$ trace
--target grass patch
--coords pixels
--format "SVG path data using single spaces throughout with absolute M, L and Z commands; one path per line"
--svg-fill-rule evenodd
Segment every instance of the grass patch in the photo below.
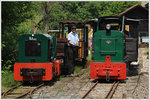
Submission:
M 1 79 L 2 84 L 1 82 L 2 86 L 2 91 L 8 88 L 12 87 L 21 83 L 22 82 L 14 81 L 14 76 L 12 71 L 0 71 L 2 72 L 1 76 L 2 74 Z
M 147 55 L 149 55 L 149 49 L 147 49 L 144 54 Z
M 82 66 L 75 66 L 74 71 L 75 74 L 80 72 L 82 68 Z
M 149 51 L 148 50 L 146 54 L 149 55 Z
M 92 48 L 89 49 L 90 53 L 91 54 L 88 54 L 87 60 L 91 60 L 92 54 Z
M 91 53 L 90 53 L 87 58 L 87 60 L 91 60 L 91 55 L 92 57 Z
M 58 79 L 60 82 L 64 77 L 64 75 L 60 75 Z

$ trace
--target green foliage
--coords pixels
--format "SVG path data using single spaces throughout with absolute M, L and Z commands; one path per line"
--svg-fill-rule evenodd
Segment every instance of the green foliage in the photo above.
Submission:
M 74 2 L 55 2 L 55 7 L 54 7 L 50 16 L 49 27 L 51 29 L 58 29 L 59 27 L 59 23 L 57 23 L 61 20 L 67 19 L 70 20 L 79 20 L 84 22 L 85 21 L 89 19 L 96 18 L 103 16 L 108 16 L 117 15 L 128 8 L 136 4 L 141 2 L 136 2 L 130 1 L 132 2 L 123 1 L 125 2 L 113 1 L 102 1 L 94 2 L 96 1 L 84 2 L 76 2 L 72 1 Z
M 75 66 L 74 71 L 74 73 L 79 73 L 81 71 L 82 67 L 83 66 Z
M 63 92 L 64 90 L 62 88 L 58 88 L 58 92 Z
M 149 55 L 149 51 L 147 51 L 147 55 Z
M 5 42 L 6 41 L 2 41 L 2 48 L 5 48 L 6 47 Z
M 11 69 L 12 67 L 12 61 L 11 60 L 7 60 L 3 67 L 3 70 L 7 70 L 7 71 Z M 6 66 L 7 65 L 9 66 Z
M 149 50 L 146 50 L 148 51 L 145 51 L 144 55 L 145 53 L 145 55 L 149 55 Z
M 90 54 L 88 54 L 87 60 L 91 60 L 92 54 L 92 48 L 89 48 Z
M 7 30 L 5 29 L 9 29 L 6 31 L 9 31 L 11 31 L 9 30 L 15 27 L 20 23 L 24 21 L 26 19 L 28 19 L 32 17 L 30 13 L 29 14 L 28 10 L 31 10 L 32 6 L 31 8 L 32 3 L 28 2 L 7 2 L 3 1 L 2 4 L 2 27 L 3 31 L 5 31 Z
M 11 71 L 2 71 L 4 70 L 1 71 L 2 75 L 1 79 L 2 83 L 2 87 L 8 87 L 6 88 L 14 86 L 20 83 L 21 82 L 14 81 L 13 74 L 13 72 Z
M 58 80 L 61 81 L 64 77 L 64 75 L 60 75 L 62 76 L 58 77 Z
M 16 62 L 18 47 L 17 42 L 18 44 L 18 38 L 21 34 L 28 33 L 33 33 L 32 29 L 33 25 L 31 21 L 34 16 L 37 15 L 35 10 L 38 10 L 33 2 L 7 2 L 3 1 L 2 4 L 2 67 L 3 65 L 2 69 L 4 70 L 10 68 L 7 66 L 11 66 Z M 11 63 L 7 63 L 10 61 L 11 61 Z M 9 68 L 4 68 L 7 67 Z

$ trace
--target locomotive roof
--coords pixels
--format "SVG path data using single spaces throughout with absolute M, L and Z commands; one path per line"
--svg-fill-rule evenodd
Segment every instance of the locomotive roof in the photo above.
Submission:
M 99 21 L 97 20 L 102 18 L 111 19 L 118 19 L 122 17 L 118 16 L 104 16 L 102 17 L 97 18 L 93 19 L 90 19 L 86 21 L 84 22 L 86 23 L 95 22 Z
M 122 17 L 118 16 L 103 16 L 105 17 L 100 17 L 99 20 L 102 19 L 104 22 L 109 23 L 117 22 L 118 23 L 122 23 Z
M 35 35 L 42 36 L 43 38 L 43 36 L 47 38 L 53 39 L 51 38 L 53 37 L 48 34 L 44 33 L 42 34 L 33 34 Z M 22 34 L 19 38 L 19 40 L 23 40 L 24 38 L 32 36 L 32 34 Z
M 52 36 L 48 34 L 44 33 L 46 34 L 42 34 L 48 38 L 52 39 Z

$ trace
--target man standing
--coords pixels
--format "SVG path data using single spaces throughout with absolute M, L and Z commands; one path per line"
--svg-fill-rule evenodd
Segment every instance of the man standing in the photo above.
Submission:
M 78 43 L 79 39 L 77 34 L 76 31 L 76 26 L 74 26 L 73 25 L 72 30 L 68 35 L 68 46 L 74 45 L 78 45 Z
M 68 35 L 68 47 L 66 53 L 67 51 L 68 61 L 67 63 L 68 73 L 71 77 L 72 76 L 74 75 L 74 65 L 75 61 L 74 63 L 75 58 L 77 55 L 76 56 L 77 49 L 73 47 L 79 44 L 79 40 L 78 36 L 76 32 L 76 26 L 73 26 L 71 30 L 72 30 Z

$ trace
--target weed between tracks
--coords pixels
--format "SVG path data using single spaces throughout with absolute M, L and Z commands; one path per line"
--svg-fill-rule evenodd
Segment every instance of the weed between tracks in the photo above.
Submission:
M 61 92 L 65 91 L 61 88 L 58 88 L 59 93 L 60 92 Z
M 58 78 L 59 82 L 60 81 L 66 76 L 62 75 L 59 77 Z
M 82 70 L 82 66 L 75 66 L 74 71 L 75 74 L 80 72 Z

